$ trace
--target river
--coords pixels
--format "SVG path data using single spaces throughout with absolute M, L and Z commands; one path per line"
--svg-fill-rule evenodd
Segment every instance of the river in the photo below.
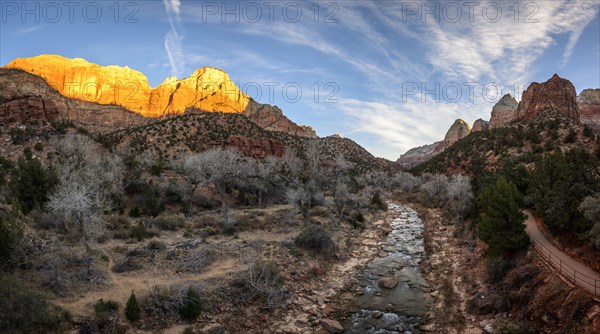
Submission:
M 423 223 L 414 209 L 392 203 L 388 205 L 388 210 L 392 216 L 391 226 L 392 230 L 379 245 L 384 252 L 370 262 L 364 270 L 354 291 L 354 295 L 346 309 L 351 313 L 344 325 L 347 333 L 384 334 L 390 333 L 420 333 L 419 326 L 424 322 L 430 300 L 429 292 L 429 285 L 422 276 L 419 269 L 419 263 L 426 258 L 422 235 Z M 393 279 L 398 278 L 398 284 L 390 289 L 382 287 L 377 283 L 383 278 Z

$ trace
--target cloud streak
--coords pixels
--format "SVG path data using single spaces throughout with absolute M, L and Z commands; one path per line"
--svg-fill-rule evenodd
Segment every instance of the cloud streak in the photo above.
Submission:
M 185 64 L 186 66 L 185 57 L 183 51 L 183 35 L 179 33 L 181 22 L 180 12 L 181 2 L 180 0 L 163 0 L 163 4 L 164 4 L 170 26 L 170 31 L 165 35 L 164 46 L 170 63 L 172 75 L 182 79 L 185 70 Z

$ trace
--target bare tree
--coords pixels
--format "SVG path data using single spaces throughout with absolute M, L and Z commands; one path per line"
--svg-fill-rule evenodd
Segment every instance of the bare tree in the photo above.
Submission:
M 276 181 L 274 177 L 279 165 L 280 165 L 281 159 L 271 156 L 270 156 L 262 160 L 249 159 L 245 165 L 248 169 L 245 173 L 252 181 L 252 185 L 255 190 L 258 204 L 259 207 L 263 207 L 265 203 L 265 196 Z
M 473 200 L 473 196 L 472 189 L 469 177 L 458 174 L 452 176 L 447 187 L 447 206 L 450 213 L 459 220 L 461 224 L 471 208 Z
M 445 201 L 447 197 L 447 191 L 449 182 L 447 176 L 440 174 L 436 174 L 434 175 L 423 175 L 424 182 L 420 188 L 424 193 L 427 201 L 432 204 L 437 205 L 442 205 Z
M 229 220 L 228 216 L 229 208 L 227 201 L 227 195 L 230 190 L 239 180 L 243 176 L 243 171 L 240 167 L 241 156 L 239 152 L 231 148 L 222 149 L 221 147 L 203 152 L 199 154 L 205 166 L 202 170 L 204 177 L 213 184 L 215 189 L 219 196 L 221 203 L 221 208 L 223 220 L 226 224 Z
M 120 158 L 108 155 L 103 158 L 97 144 L 87 137 L 79 135 L 66 135 L 55 143 L 59 158 L 56 170 L 59 178 L 59 185 L 49 197 L 47 208 L 53 213 L 60 218 L 68 229 L 72 224 L 86 253 L 84 260 L 87 270 L 87 274 L 90 275 L 93 258 L 92 250 L 89 243 L 90 235 L 101 227 L 103 222 L 102 217 L 103 212 L 112 208 L 110 196 L 121 191 L 122 173 L 123 169 Z
M 88 276 L 91 272 L 91 266 L 93 259 L 93 254 L 89 242 L 91 231 L 103 222 L 101 218 L 101 214 L 108 206 L 106 200 L 98 190 L 87 184 L 79 182 L 77 183 L 64 183 L 60 185 L 52 195 L 51 193 L 47 206 L 50 211 L 59 217 L 61 217 L 66 224 L 72 223 L 80 236 L 80 241 L 86 252 L 84 263 L 86 265 Z
M 420 178 L 410 173 L 404 172 L 398 172 L 393 178 L 392 183 L 394 186 L 400 188 L 401 191 L 406 192 L 410 192 L 414 191 L 418 189 L 421 183 Z
M 311 140 L 306 144 L 304 161 L 300 159 L 294 154 L 290 153 L 283 157 L 283 174 L 287 188 L 286 195 L 287 202 L 293 205 L 302 214 L 304 224 L 308 224 L 310 220 L 310 211 L 315 203 L 323 200 L 322 185 L 324 175 L 321 164 L 321 156 L 318 140 Z
M 177 163 L 174 167 L 178 172 L 185 182 L 184 186 L 177 187 L 177 191 L 185 204 L 186 210 L 189 216 L 193 216 L 193 207 L 192 205 L 195 191 L 200 185 L 207 180 L 207 164 L 205 156 L 201 153 L 199 153 L 187 157 Z
M 345 216 L 345 208 L 353 201 L 348 187 L 349 181 L 349 172 L 353 169 L 354 165 L 346 160 L 342 155 L 338 155 L 331 166 L 327 170 L 327 185 L 333 200 L 333 205 L 337 214 L 339 219 L 343 220 Z

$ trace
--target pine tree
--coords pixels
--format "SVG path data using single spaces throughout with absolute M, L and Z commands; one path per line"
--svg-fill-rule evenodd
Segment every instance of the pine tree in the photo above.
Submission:
M 127 319 L 130 321 L 136 321 L 140 319 L 141 311 L 134 293 L 132 290 L 132 293 L 126 304 L 125 314 Z
M 188 321 L 193 321 L 197 318 L 201 311 L 202 305 L 201 301 L 200 296 L 194 288 L 190 287 L 187 289 L 183 304 L 179 311 L 181 318 Z
M 507 258 L 516 253 L 527 248 L 529 244 L 529 239 L 525 231 L 525 226 L 523 223 L 526 217 L 521 211 L 523 204 L 523 198 L 514 185 L 502 177 L 496 183 L 485 188 L 480 196 L 480 204 L 482 211 L 478 226 L 479 236 L 488 246 L 488 255 L 494 257 L 503 257 Z

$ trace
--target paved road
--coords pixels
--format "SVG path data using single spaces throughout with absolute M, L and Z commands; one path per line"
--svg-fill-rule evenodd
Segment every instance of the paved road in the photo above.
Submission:
M 550 259 L 552 263 L 555 267 L 556 271 L 560 270 L 570 281 L 600 297 L 600 274 L 584 264 L 570 257 L 559 249 L 549 240 L 544 236 L 531 212 L 525 209 L 524 213 L 527 215 L 526 226 L 526 230 L 532 239 L 532 244 L 536 241 L 543 246 L 542 251 L 546 259 Z M 539 247 L 537 250 L 540 251 Z

